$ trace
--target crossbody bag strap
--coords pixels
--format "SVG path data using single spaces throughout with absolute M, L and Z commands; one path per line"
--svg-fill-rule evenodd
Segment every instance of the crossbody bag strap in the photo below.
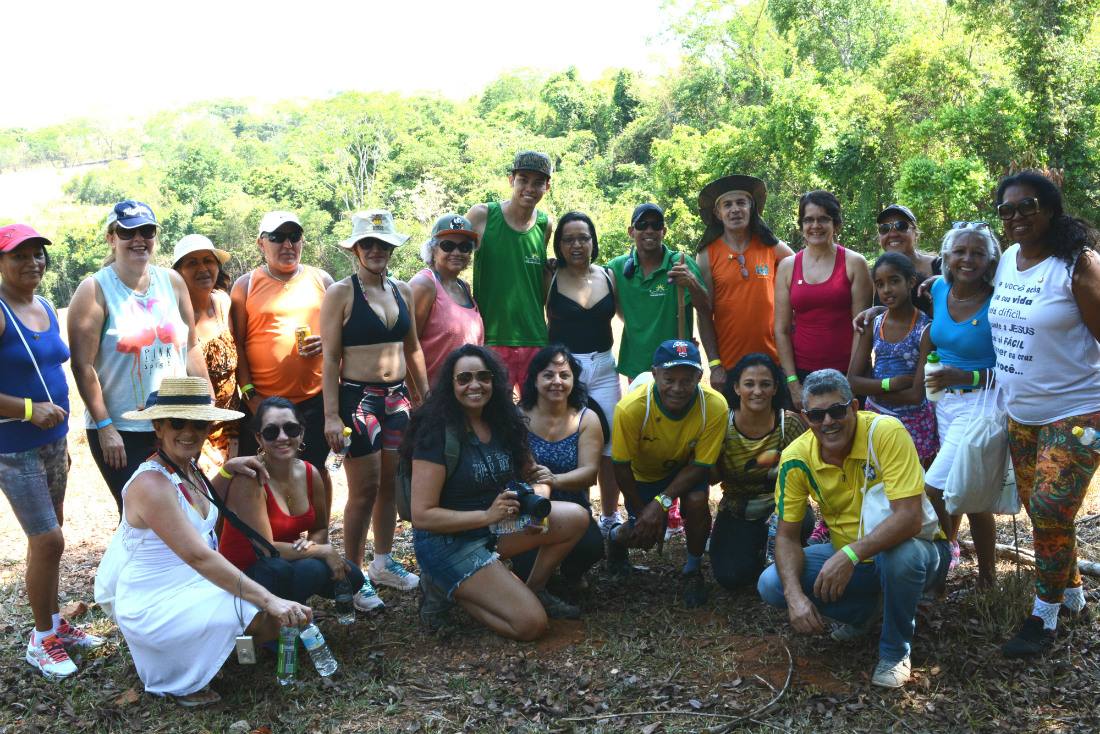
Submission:
M 43 375 L 18 322 L 10 308 L 1 298 L 0 305 L 3 307 L 7 321 L 15 330 L 27 351 L 30 360 L 33 365 L 46 393 L 48 400 L 53 403 L 52 397 L 49 390 Z M 0 423 L 17 422 L 21 422 L 23 419 L 15 418 L 0 419 Z
M 868 461 L 873 463 L 877 468 L 878 464 L 874 453 L 873 444 L 873 433 L 875 426 L 885 417 L 879 414 L 873 420 L 868 430 L 867 449 Z M 865 467 L 864 476 L 864 481 L 861 493 L 861 509 L 859 527 L 859 538 L 862 538 L 864 534 L 864 512 L 866 505 L 866 494 L 869 480 L 868 473 Z

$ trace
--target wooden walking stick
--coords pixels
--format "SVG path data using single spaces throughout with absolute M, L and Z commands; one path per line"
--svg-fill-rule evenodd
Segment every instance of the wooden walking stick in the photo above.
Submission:
M 676 288 L 677 308 L 677 324 L 678 328 L 677 337 L 681 341 L 685 340 L 686 330 L 685 299 L 683 286 L 677 284 Z M 685 264 L 685 254 L 681 251 L 680 264 Z

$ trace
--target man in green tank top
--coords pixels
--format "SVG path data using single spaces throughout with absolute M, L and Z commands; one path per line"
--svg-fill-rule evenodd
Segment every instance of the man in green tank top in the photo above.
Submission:
M 522 151 L 516 154 L 509 179 L 513 194 L 507 201 L 476 204 L 466 215 L 482 242 L 474 257 L 473 290 L 485 326 L 485 344 L 495 350 L 508 370 L 511 383 L 515 386 L 523 381 L 528 363 L 535 352 L 547 344 L 547 330 L 544 315 L 544 305 L 549 280 L 547 268 L 547 248 L 554 226 L 553 219 L 536 207 L 550 188 L 552 164 L 547 154 L 531 151 Z

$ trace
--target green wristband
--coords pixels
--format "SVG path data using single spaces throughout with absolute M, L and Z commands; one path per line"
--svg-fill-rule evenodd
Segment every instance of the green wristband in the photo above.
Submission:
M 980 373 L 978 370 L 974 370 L 973 373 L 974 377 L 973 386 L 976 386 L 975 387 L 979 385 L 980 377 Z
M 888 392 L 890 391 L 890 378 L 883 378 L 881 385 L 883 391 Z
M 786 381 L 788 384 L 798 380 L 798 376 L 796 375 L 791 375 L 786 378 Z
M 845 545 L 841 550 L 847 555 L 854 565 L 858 565 L 860 563 L 860 559 L 850 547 L 849 545 Z

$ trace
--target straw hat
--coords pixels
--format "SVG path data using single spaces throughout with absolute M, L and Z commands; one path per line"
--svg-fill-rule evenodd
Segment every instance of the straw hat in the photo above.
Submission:
M 159 391 L 152 392 L 147 396 L 145 409 L 124 413 L 122 417 L 127 420 L 151 420 L 167 418 L 177 418 L 212 421 L 226 421 L 240 419 L 244 414 L 240 412 L 214 407 L 207 382 L 202 377 L 164 377 L 161 382 Z

